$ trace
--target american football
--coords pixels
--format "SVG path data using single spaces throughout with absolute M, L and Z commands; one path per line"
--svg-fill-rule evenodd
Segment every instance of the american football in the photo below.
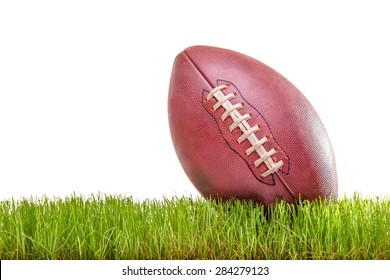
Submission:
M 170 130 L 175 150 L 183 169 L 194 186 L 206 198 L 237 199 L 252 200 L 267 206 L 279 200 L 295 203 L 298 199 L 313 200 L 318 198 L 335 199 L 338 194 L 337 172 L 333 150 L 325 128 L 314 108 L 301 92 L 282 75 L 258 60 L 237 52 L 221 48 L 205 46 L 194 46 L 186 49 L 177 55 L 173 65 L 168 96 L 168 110 Z

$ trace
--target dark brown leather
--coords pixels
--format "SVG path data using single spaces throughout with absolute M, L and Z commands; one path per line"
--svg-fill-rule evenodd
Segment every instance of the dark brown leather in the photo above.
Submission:
M 317 113 L 300 91 L 285 78 L 273 69 L 252 58 L 236 52 L 219 48 L 203 46 L 195 46 L 186 49 L 177 56 L 174 63 L 170 82 L 168 108 L 170 129 L 173 142 L 177 155 L 185 172 L 198 191 L 205 197 L 251 199 L 268 206 L 277 199 L 282 199 L 293 203 L 299 197 L 311 200 L 319 197 L 336 198 L 338 193 L 336 165 L 332 148 L 326 131 Z M 224 93 L 236 92 L 231 103 L 242 103 L 244 107 L 238 110 L 243 115 L 248 113 L 252 116 L 247 122 L 252 126 L 259 125 L 260 130 L 255 133 L 258 139 L 265 136 L 269 139 L 263 146 L 268 151 L 274 148 L 277 152 L 272 157 L 275 162 L 282 160 L 284 165 L 275 173 L 264 178 L 260 175 L 268 169 L 263 162 L 256 168 L 253 163 L 259 157 L 255 152 L 248 156 L 245 152 L 251 145 L 247 139 L 238 144 L 237 139 L 243 134 L 239 128 L 230 132 L 229 127 L 233 122 L 230 116 L 222 122 L 221 116 L 224 112 L 223 107 L 213 111 L 213 106 L 217 101 L 213 99 L 207 102 L 205 99 L 209 91 L 221 84 L 229 85 Z

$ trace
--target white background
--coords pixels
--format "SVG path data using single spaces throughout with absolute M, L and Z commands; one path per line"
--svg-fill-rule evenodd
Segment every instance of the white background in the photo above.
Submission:
M 31 260 L 25 261 L 2 261 L 2 268 L 1 275 L 3 280 L 26 279 L 34 280 L 91 279 L 97 280 L 138 279 L 146 280 L 165 279 L 201 279 L 205 280 L 222 278 L 226 280 L 233 279 L 287 279 L 312 280 L 315 276 L 315 280 L 329 280 L 330 275 L 337 275 L 337 279 L 352 279 L 356 280 L 383 279 L 383 275 L 389 275 L 390 271 L 389 261 L 384 260 L 370 261 L 351 261 L 347 260 L 339 261 L 327 260 L 305 261 L 273 260 L 178 260 L 116 260 L 96 261 L 90 260 L 68 261 L 64 260 L 60 261 Z M 241 267 L 255 268 L 257 273 L 261 270 L 257 267 L 268 267 L 269 275 L 246 275 L 245 269 L 243 275 L 216 275 L 219 271 L 218 267 L 232 268 L 235 273 L 235 267 L 239 267 L 238 274 L 241 274 Z M 144 275 L 156 270 L 155 274 L 162 273 L 166 272 L 177 273 L 179 268 L 184 275 L 164 275 L 158 276 Z M 127 272 L 128 267 L 139 275 L 123 275 L 123 269 Z M 206 275 L 199 275 L 204 268 Z M 199 272 L 197 276 L 184 274 L 195 274 Z
M 185 175 L 176 157 L 170 138 L 167 116 L 167 95 L 172 64 L 176 54 L 188 46 L 200 44 L 228 48 L 244 53 L 264 62 L 285 76 L 303 92 L 318 112 L 327 129 L 333 145 L 338 166 L 340 196 L 350 196 L 356 191 L 364 196 L 390 195 L 388 160 L 390 156 L 388 124 L 389 119 L 390 11 L 385 1 L 213 1 L 209 0 L 185 1 L 68 1 L 2 1 L 0 5 L 0 199 L 36 196 L 67 196 L 73 193 L 86 195 L 100 193 L 131 195 L 137 199 L 156 198 L 198 194 Z

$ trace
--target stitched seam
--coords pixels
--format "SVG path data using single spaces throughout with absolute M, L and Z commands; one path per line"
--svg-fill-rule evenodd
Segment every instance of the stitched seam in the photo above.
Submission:
M 218 124 L 217 120 L 212 114 L 205 106 L 204 98 L 202 95 L 201 100 L 201 102 L 200 102 L 202 106 L 206 111 L 212 118 L 216 124 L 216 126 L 223 139 L 228 147 L 236 154 L 241 158 L 242 158 L 245 163 L 248 167 L 248 168 L 253 175 L 255 179 L 264 184 L 269 185 L 275 185 L 275 180 L 273 175 L 272 173 L 271 178 L 272 182 L 270 183 L 267 182 L 258 177 L 254 172 L 250 166 L 249 160 L 248 162 L 246 159 L 246 158 L 233 148 L 227 139 L 223 136 L 223 131 L 222 133 L 221 128 Z M 203 92 L 204 95 L 206 95 L 210 92 L 205 90 Z
M 191 63 L 201 75 L 204 78 L 211 88 L 213 88 L 214 87 L 210 80 L 209 81 L 203 72 L 196 64 L 191 57 L 187 54 L 185 50 L 182 52 L 185 56 Z
M 235 89 L 236 87 L 237 92 L 243 100 L 245 104 L 250 104 L 250 103 L 243 95 L 239 90 L 233 83 L 226 80 L 218 79 L 217 81 L 217 85 L 222 84 L 229 84 L 234 85 Z M 276 145 L 280 147 L 277 140 L 273 137 L 273 133 L 272 130 L 267 121 L 264 117 L 255 107 L 251 106 L 250 107 L 259 115 L 260 115 L 267 127 L 269 131 L 273 138 L 273 140 L 276 144 Z M 290 162 L 289 157 L 285 152 L 285 156 L 287 159 L 287 164 L 286 171 L 283 171 L 282 169 L 278 170 L 282 173 L 287 174 L 285 175 L 289 174 L 290 166 Z
M 283 164 L 282 160 L 276 163 L 275 163 L 271 156 L 277 152 L 273 149 L 267 151 L 263 145 L 266 141 L 266 139 L 259 140 L 255 134 L 255 132 L 259 130 L 258 126 L 251 127 L 248 123 L 246 119 L 242 119 L 238 124 L 238 126 L 243 134 L 238 138 L 238 144 L 245 140 L 248 140 L 252 146 L 247 151 L 247 155 L 249 155 L 254 151 L 259 155 L 259 159 L 254 162 L 255 167 L 257 167 L 262 163 L 266 164 L 267 170 L 260 176 L 266 177 L 278 171 Z M 207 102 L 212 98 L 214 98 L 218 101 L 226 99 L 222 102 L 221 106 L 227 111 L 234 122 L 234 121 L 243 117 L 238 111 L 242 106 L 240 102 L 233 105 L 230 100 L 225 98 L 225 94 L 221 91 L 227 88 L 226 84 L 212 89 L 207 96 Z M 241 105 L 237 107 L 237 104 Z

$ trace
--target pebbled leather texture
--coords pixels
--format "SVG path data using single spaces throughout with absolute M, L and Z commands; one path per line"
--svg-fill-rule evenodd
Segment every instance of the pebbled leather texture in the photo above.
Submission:
M 226 49 L 204 46 L 192 46 L 179 53 L 174 62 L 171 77 L 168 100 L 168 110 L 169 122 L 172 139 L 177 155 L 186 174 L 198 191 L 206 198 L 239 199 L 251 199 L 266 206 L 282 199 L 293 203 L 299 198 L 311 200 L 321 197 L 335 199 L 338 194 L 338 186 L 335 159 L 329 138 L 323 125 L 315 110 L 300 91 L 278 72 L 251 57 Z M 260 139 L 267 135 L 269 140 L 263 146 L 268 151 L 274 147 L 277 152 L 272 156 L 275 161 L 282 160 L 284 165 L 276 172 L 264 178 L 260 175 L 267 169 L 263 163 L 256 167 L 252 163 L 259 157 L 254 153 L 247 156 L 245 152 L 251 145 L 247 139 L 238 144 L 237 140 L 243 133 L 238 129 L 229 132 L 229 127 L 232 123 L 231 116 L 222 121 L 223 108 L 212 110 L 215 100 L 205 101 L 205 97 L 212 89 L 221 84 L 227 84 L 228 88 L 224 90 L 226 94 L 234 91 L 236 96 L 231 99 L 232 103 L 242 103 L 243 107 L 239 111 L 242 115 L 248 113 L 252 116 L 247 122 L 251 126 L 258 125 L 261 129 L 254 134 Z

